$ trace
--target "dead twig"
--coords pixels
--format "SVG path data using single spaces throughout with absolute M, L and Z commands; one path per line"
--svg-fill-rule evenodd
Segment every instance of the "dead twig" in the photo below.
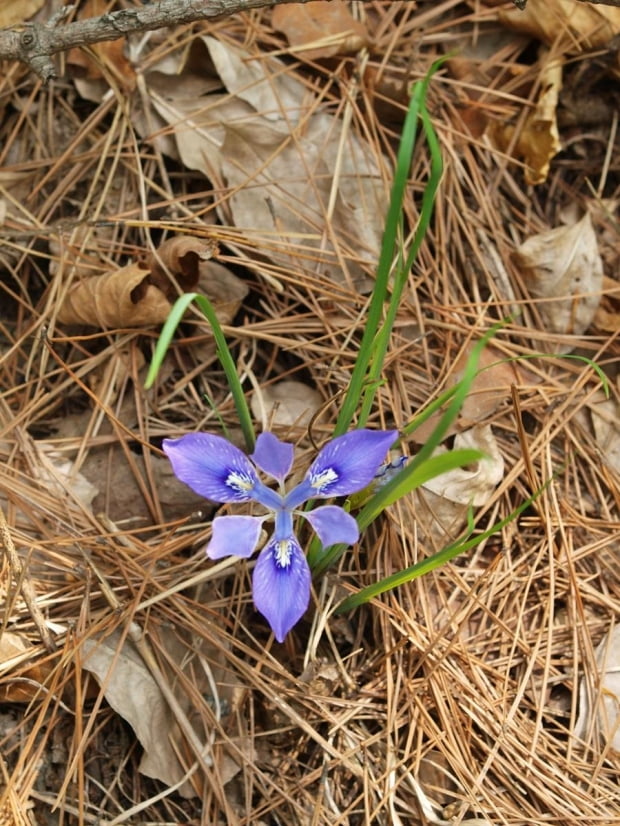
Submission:
M 157 3 L 129 9 L 123 9 L 87 19 L 60 25 L 73 9 L 72 5 L 65 6 L 45 23 L 26 23 L 18 28 L 0 31 L 0 59 L 18 60 L 27 64 L 46 83 L 57 75 L 51 56 L 74 47 L 118 39 L 132 33 L 152 30 L 224 16 L 261 7 L 292 3 L 303 4 L 309 0 L 163 0 Z

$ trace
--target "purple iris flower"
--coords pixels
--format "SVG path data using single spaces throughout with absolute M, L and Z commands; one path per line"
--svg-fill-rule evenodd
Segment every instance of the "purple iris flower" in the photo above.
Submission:
M 286 494 L 283 483 L 291 470 L 295 448 L 268 432 L 262 433 L 250 458 L 223 437 L 204 433 L 189 434 L 177 439 L 164 439 L 163 448 L 171 463 L 176 476 L 198 494 L 219 503 L 254 501 L 270 511 L 264 516 L 232 515 L 215 517 L 212 524 L 212 537 L 206 549 L 210 558 L 217 559 L 230 555 L 249 558 L 258 546 L 263 522 L 271 517 L 275 522 L 273 534 L 259 555 L 253 572 L 253 596 L 256 607 L 267 619 L 278 641 L 282 642 L 288 632 L 306 611 L 310 600 L 311 574 L 306 558 L 294 532 L 293 518 L 296 514 L 308 521 L 325 547 L 336 544 L 354 544 L 360 535 L 356 520 L 339 505 L 324 505 L 305 512 L 298 509 L 309 499 L 324 499 L 352 494 L 364 488 L 373 480 L 388 450 L 398 436 L 397 431 L 375 431 L 359 429 L 335 438 L 322 448 L 302 481 Z M 258 469 L 279 482 L 279 492 L 268 487 L 258 478 Z

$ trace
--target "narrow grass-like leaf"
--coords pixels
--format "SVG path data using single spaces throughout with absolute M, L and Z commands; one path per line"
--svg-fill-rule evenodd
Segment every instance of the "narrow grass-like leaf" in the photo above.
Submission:
M 429 457 L 425 462 L 417 466 L 410 465 L 403 468 L 392 480 L 377 491 L 356 517 L 360 530 L 367 528 L 380 514 L 388 506 L 432 479 L 443 474 L 479 461 L 485 458 L 485 454 L 479 450 L 470 448 L 465 448 L 444 453 Z
M 437 456 L 432 455 L 443 439 L 449 428 L 457 416 L 476 376 L 481 352 L 493 335 L 506 324 L 507 319 L 496 324 L 479 339 L 473 347 L 465 366 L 461 380 L 440 398 L 451 402 L 426 443 L 411 461 L 387 483 L 376 491 L 357 517 L 358 524 L 363 531 L 389 505 L 405 494 L 432 478 L 446 471 L 440 461 L 456 454 L 464 461 L 458 461 L 448 469 L 459 467 L 482 458 L 483 454 L 478 451 L 471 451 L 475 454 L 469 458 L 464 458 L 465 451 L 453 451 Z M 325 571 L 339 559 L 346 547 L 339 544 L 323 549 L 318 541 L 312 541 L 308 551 L 308 561 L 314 576 Z M 423 481 L 417 483 L 418 471 Z M 405 428 L 405 432 L 409 432 L 409 428 Z
M 431 165 L 429 179 L 423 193 L 421 212 L 410 249 L 405 262 L 399 255 L 399 261 L 384 322 L 374 340 L 368 370 L 368 378 L 370 385 L 365 386 L 358 419 L 360 426 L 365 424 L 370 414 L 375 399 L 377 384 L 383 370 L 383 366 L 395 320 L 409 275 L 431 220 L 436 196 L 443 170 L 443 163 L 439 143 L 426 108 L 425 97 L 431 72 L 421 84 L 422 91 L 418 107 L 419 117 L 422 123 L 431 158 Z
M 402 220 L 402 206 L 408 180 L 412 154 L 416 139 L 423 86 L 418 83 L 414 88 L 403 127 L 396 163 L 393 182 L 373 291 L 370 302 L 359 349 L 347 392 L 343 401 L 334 431 L 334 436 L 340 435 L 348 430 L 359 406 L 367 378 L 368 366 L 373 354 L 376 336 L 383 318 L 383 311 L 388 292 L 389 277 L 392 269 L 398 235 Z
M 406 277 L 428 226 L 436 190 L 441 174 L 441 160 L 437 141 L 425 109 L 425 98 L 430 80 L 445 60 L 446 55 L 431 66 L 424 80 L 414 85 L 399 144 L 390 199 L 372 296 L 356 361 L 334 431 L 334 436 L 340 435 L 349 429 L 358 410 L 358 426 L 364 426 L 372 404 L 374 382 L 367 383 L 369 378 L 369 365 L 373 364 L 372 375 L 378 379 L 383 364 L 390 327 L 384 319 L 384 305 L 388 295 L 389 279 L 398 253 L 397 243 L 402 237 L 403 205 L 418 128 L 420 120 L 428 137 L 430 129 L 431 140 L 435 139 L 437 151 L 431 146 L 432 171 L 423 200 L 421 217 L 416 232 L 412 251 L 407 258 L 409 265 L 400 267 Z M 391 303 L 396 307 L 400 299 L 397 286 Z M 365 392 L 367 396 L 361 411 L 360 404 Z M 382 325 L 384 332 L 379 336 Z M 439 156 L 439 169 L 436 163 Z
M 478 372 L 478 365 L 481 353 L 488 342 L 508 321 L 504 320 L 492 326 L 474 345 L 465 366 L 461 379 L 449 393 L 450 403 L 431 435 L 419 452 L 415 456 L 407 470 L 418 467 L 429 458 L 444 438 L 450 427 L 457 417 Z M 405 428 L 405 432 L 409 432 L 409 428 Z M 398 475 L 393 481 L 397 481 Z
M 195 302 L 211 327 L 215 341 L 217 354 L 227 379 L 236 409 L 248 452 L 254 450 L 255 436 L 251 416 L 238 375 L 236 365 L 228 347 L 225 336 L 211 302 L 204 296 L 197 293 L 186 293 L 179 297 L 175 303 L 162 329 L 148 373 L 145 385 L 146 389 L 150 388 L 153 384 L 176 330 L 188 307 Z
M 383 593 L 415 579 L 433 570 L 469 550 L 496 533 L 512 522 L 535 501 L 536 501 L 554 479 L 550 479 L 533 495 L 516 508 L 505 518 L 496 523 L 490 528 L 475 537 L 470 538 L 472 531 L 472 516 L 468 516 L 468 526 L 466 534 L 458 540 L 430 557 L 362 589 L 357 593 L 346 598 L 336 609 L 336 613 L 343 613 L 361 605 Z
M 157 375 L 172 341 L 174 334 L 188 307 L 195 297 L 196 293 L 188 293 L 179 297 L 172 308 L 162 328 L 145 381 L 144 388 L 148 390 L 153 386 Z
M 478 461 L 485 458 L 485 454 L 478 450 L 468 448 L 451 451 L 431 457 L 415 469 L 407 465 L 391 481 L 380 488 L 356 516 L 356 520 L 361 531 L 367 528 L 380 514 L 386 507 L 432 479 L 442 474 Z M 312 571 L 315 576 L 326 570 L 337 561 L 348 546 L 339 544 L 323 549 L 320 544 L 312 543 L 308 551 L 308 562 Z

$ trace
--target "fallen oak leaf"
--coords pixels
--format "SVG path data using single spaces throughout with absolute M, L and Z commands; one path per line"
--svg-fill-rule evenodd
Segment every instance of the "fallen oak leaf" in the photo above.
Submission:
M 140 264 L 133 263 L 112 272 L 87 278 L 75 284 L 62 301 L 57 315 L 58 321 L 64 324 L 78 324 L 98 327 L 104 329 L 124 327 L 146 326 L 163 323 L 171 310 L 171 303 L 160 289 L 149 282 L 151 273 Z
M 541 71 L 541 91 L 536 104 L 514 141 L 516 126 L 495 121 L 489 125 L 488 134 L 491 140 L 502 152 L 506 152 L 512 147 L 514 157 L 523 159 L 525 165 L 524 176 L 527 184 L 534 185 L 544 183 L 548 175 L 551 161 L 561 149 L 556 113 L 559 94 L 562 87 L 562 66 L 559 60 L 550 60 Z
M 272 13 L 272 24 L 274 29 L 284 33 L 293 51 L 297 53 L 302 53 L 306 59 L 313 60 L 332 57 L 342 54 L 354 53 L 369 45 L 370 39 L 365 25 L 354 18 L 345 4 L 333 4 L 322 0 L 318 2 L 312 2 L 302 6 L 276 6 Z
M 559 52 L 578 54 L 584 51 L 605 46 L 620 30 L 620 10 L 607 7 L 613 5 L 618 5 L 618 0 L 602 3 L 598 1 L 576 3 L 572 0 L 547 0 L 543 3 L 528 4 L 524 9 L 498 9 L 498 17 L 501 23 L 510 28 L 530 35 L 539 39 Z
M 175 236 L 164 241 L 156 251 L 149 253 L 146 259 L 146 265 L 151 272 L 150 283 L 158 287 L 168 299 L 174 299 L 177 294 L 169 274 L 172 273 L 180 288 L 184 292 L 189 291 L 197 285 L 201 274 L 201 265 L 215 256 L 218 251 L 218 246 L 216 241 L 212 239 L 204 240 L 195 238 L 191 236 Z
M 148 254 L 146 261 L 133 263 L 112 272 L 85 278 L 74 285 L 67 294 L 61 304 L 58 313 L 58 320 L 65 324 L 81 324 L 105 328 L 147 326 L 163 323 L 169 315 L 171 303 L 179 291 L 190 291 L 197 285 L 201 274 L 201 266 L 217 252 L 216 241 L 198 239 L 188 236 L 177 236 L 164 241 L 157 251 Z
M 28 20 L 40 10 L 44 4 L 45 0 L 4 0 L 0 9 L 0 28 L 4 28 Z
M 547 330 L 555 334 L 577 336 L 582 335 L 592 323 L 601 298 L 603 279 L 603 266 L 590 214 L 586 213 L 580 221 L 568 226 L 561 226 L 530 237 L 513 253 L 513 259 L 533 299 L 542 299 L 537 309 Z M 554 345 L 554 352 L 570 352 L 573 345 L 567 342 Z

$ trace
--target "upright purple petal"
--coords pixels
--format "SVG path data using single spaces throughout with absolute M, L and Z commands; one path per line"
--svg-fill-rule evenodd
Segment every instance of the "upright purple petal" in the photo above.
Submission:
M 212 537 L 206 548 L 207 555 L 213 560 L 232 555 L 246 558 L 252 555 L 258 544 L 264 517 L 257 517 L 241 515 L 215 517 L 212 523 Z
M 304 518 L 309 522 L 321 541 L 323 547 L 341 543 L 349 545 L 353 544 L 359 539 L 359 530 L 356 520 L 341 507 L 334 505 L 329 505 L 316 508 L 303 514 Z
M 286 496 L 286 506 L 294 508 L 309 498 L 326 498 L 354 493 L 364 488 L 371 482 L 382 463 L 388 450 L 398 437 L 398 431 L 373 431 L 366 429 L 359 429 L 335 438 L 324 446 L 311 466 L 303 481 Z
M 280 482 L 284 481 L 291 469 L 294 457 L 294 448 L 292 444 L 280 441 L 275 435 L 269 432 L 263 432 L 258 436 L 254 452 L 251 457 L 254 462 L 260 469 Z
M 256 608 L 268 621 L 278 642 L 282 642 L 288 632 L 298 621 L 308 608 L 310 598 L 311 578 L 310 570 L 302 550 L 295 537 L 284 540 L 272 539 L 261 552 L 257 560 L 253 576 L 253 594 Z
M 193 433 L 174 439 L 163 439 L 163 449 L 170 461 L 175 475 L 195 492 L 216 502 L 246 501 L 252 499 L 252 490 L 258 479 L 255 468 L 245 454 L 223 437 L 205 433 Z

